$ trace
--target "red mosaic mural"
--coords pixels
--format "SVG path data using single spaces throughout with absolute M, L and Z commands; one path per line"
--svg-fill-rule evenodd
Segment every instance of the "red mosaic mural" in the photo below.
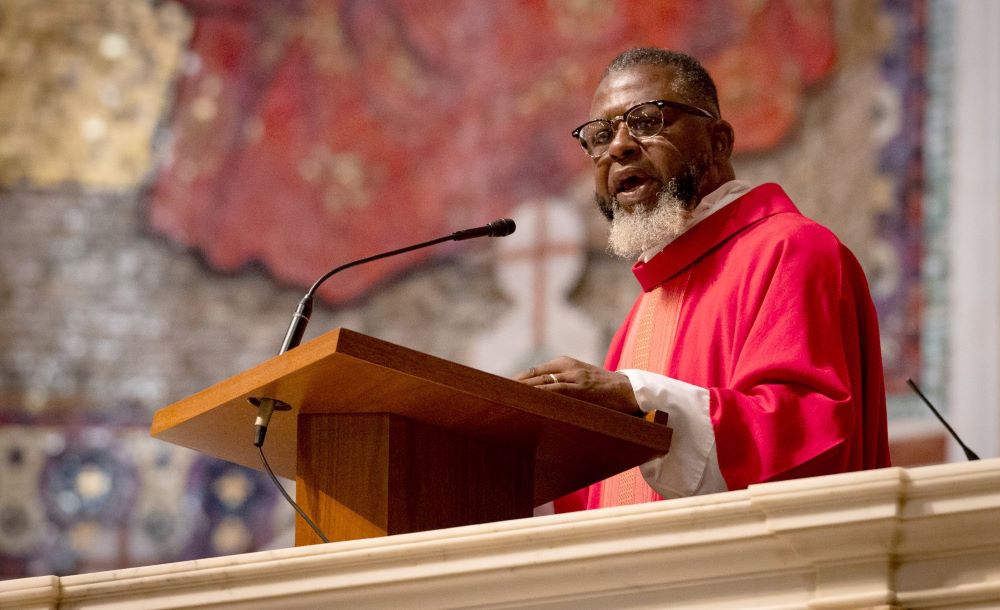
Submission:
M 764 151 L 776 145 L 793 128 L 804 90 L 832 72 L 836 53 L 830 0 L 618 0 L 526 0 L 503 2 L 452 0 L 324 0 L 273 2 L 269 0 L 186 0 L 196 26 L 169 127 L 169 154 L 150 191 L 149 222 L 155 231 L 197 251 L 217 270 L 231 271 L 259 263 L 281 282 L 304 286 L 335 264 L 501 217 L 524 199 L 562 193 L 589 163 L 567 134 L 587 117 L 590 96 L 603 67 L 616 54 L 629 46 L 654 45 L 686 51 L 700 57 L 718 81 L 723 112 L 737 130 L 737 152 Z M 357 269 L 331 283 L 322 296 L 334 303 L 356 298 L 384 279 L 433 254 L 426 252 Z

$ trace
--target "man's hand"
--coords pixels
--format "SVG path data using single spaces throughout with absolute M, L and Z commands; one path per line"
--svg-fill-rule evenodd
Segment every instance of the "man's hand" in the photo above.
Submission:
M 515 380 L 536 387 L 607 407 L 628 414 L 635 414 L 640 410 L 627 375 L 610 371 L 564 356 L 529 369 L 514 376 Z

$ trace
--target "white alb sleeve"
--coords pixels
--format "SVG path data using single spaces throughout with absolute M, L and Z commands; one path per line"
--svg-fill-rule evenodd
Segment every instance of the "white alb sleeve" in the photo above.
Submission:
M 635 369 L 618 370 L 629 378 L 639 406 L 645 412 L 659 410 L 669 414 L 667 425 L 674 429 L 669 454 L 641 465 L 640 470 L 648 484 L 665 499 L 729 491 L 719 467 L 714 432 L 710 416 L 710 395 L 707 389 L 652 372 Z

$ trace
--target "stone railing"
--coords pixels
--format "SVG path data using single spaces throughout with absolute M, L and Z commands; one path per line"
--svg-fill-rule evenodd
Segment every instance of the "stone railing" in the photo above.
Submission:
M 452 607 L 637 608 L 1000 608 L 1000 459 L 908 469 L 896 468 L 759 485 L 746 490 L 695 498 L 411 534 L 64 577 L 47 576 L 0 582 L 0 608 L 160 608 L 208 605 L 214 608 L 448 608 Z

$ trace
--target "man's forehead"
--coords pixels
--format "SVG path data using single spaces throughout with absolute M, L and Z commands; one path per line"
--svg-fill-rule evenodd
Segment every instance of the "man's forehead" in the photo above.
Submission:
M 591 117 L 607 117 L 619 115 L 625 110 L 636 104 L 655 99 L 683 100 L 680 83 L 676 76 L 676 70 L 670 66 L 643 64 L 625 68 L 606 75 L 599 84 L 595 92 L 591 107 Z

